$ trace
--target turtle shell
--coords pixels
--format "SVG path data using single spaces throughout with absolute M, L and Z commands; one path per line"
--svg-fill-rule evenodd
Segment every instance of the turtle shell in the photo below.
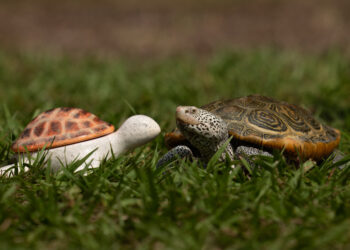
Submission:
M 29 123 L 19 137 L 12 145 L 12 150 L 16 152 L 31 152 L 40 150 L 44 147 L 49 148 L 53 148 L 63 146 L 88 140 L 103 136 L 112 133 L 114 130 L 114 126 L 102 120 L 93 114 L 78 108 L 73 108 L 61 107 L 46 111 L 40 114 Z
M 222 101 L 216 101 L 200 107 L 219 116 L 227 122 L 229 133 L 237 141 L 250 144 L 262 148 L 283 150 L 287 155 L 296 156 L 300 156 L 305 159 L 309 159 L 320 160 L 328 155 L 338 146 L 340 139 L 340 131 L 323 124 L 313 118 L 310 112 L 301 107 L 272 99 L 273 98 L 257 95 L 250 96 Z M 179 130 L 166 134 L 165 139 L 167 146 L 172 147 L 179 144 L 186 143 L 184 138 Z

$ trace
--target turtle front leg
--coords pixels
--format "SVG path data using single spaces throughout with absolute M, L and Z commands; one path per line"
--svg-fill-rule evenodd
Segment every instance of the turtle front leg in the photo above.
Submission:
M 192 158 L 193 156 L 193 154 L 191 150 L 188 146 L 182 145 L 181 145 L 172 149 L 163 156 L 160 159 L 157 163 L 156 168 L 158 168 L 171 162 L 175 161 L 176 159 L 188 157 L 188 158 Z
M 274 156 L 267 151 L 263 151 L 265 150 L 258 149 L 254 147 L 242 146 L 238 146 L 235 151 L 236 155 L 241 156 L 259 156 L 257 155 L 266 156 L 272 156 L 270 157 Z
M 254 161 L 253 163 L 252 157 L 257 156 L 268 156 L 273 157 L 273 155 L 268 152 L 254 147 L 242 146 L 238 146 L 235 151 L 235 155 L 239 157 L 243 157 L 244 159 L 248 161 L 248 163 L 254 166 Z

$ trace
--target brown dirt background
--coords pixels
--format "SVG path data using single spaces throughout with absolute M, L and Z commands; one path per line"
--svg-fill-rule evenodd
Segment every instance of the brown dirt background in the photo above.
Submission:
M 43 0 L 0 0 L 0 50 L 20 51 L 45 53 L 84 54 L 140 56 L 163 56 L 181 54 L 194 54 L 205 55 L 221 49 L 246 49 L 264 47 L 273 47 L 311 52 L 318 52 L 334 48 L 338 48 L 346 52 L 350 52 L 350 0 L 245 0 L 220 0 L 216 1 L 204 0 L 200 1 L 192 0 L 165 1 L 157 0 L 142 1 L 78 0 L 47 1 Z

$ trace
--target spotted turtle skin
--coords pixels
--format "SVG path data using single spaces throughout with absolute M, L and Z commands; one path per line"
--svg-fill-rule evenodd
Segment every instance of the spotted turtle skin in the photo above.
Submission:
M 340 131 L 319 122 L 304 108 L 268 97 L 257 95 L 250 95 L 250 96 L 234 99 L 216 101 L 203 106 L 201 108 L 221 117 L 226 122 L 229 133 L 233 138 L 232 142 L 237 145 L 241 144 L 245 144 L 271 151 L 275 149 L 282 150 L 287 155 L 293 157 L 301 157 L 305 159 L 312 159 L 318 161 L 330 155 L 338 145 L 340 140 Z M 166 145 L 171 148 L 177 145 L 190 145 L 178 129 L 177 129 L 172 132 L 166 134 L 165 139 Z
M 102 120 L 95 115 L 84 110 L 77 108 L 61 107 L 46 111 L 40 114 L 31 121 L 17 139 L 12 145 L 12 150 L 19 153 L 26 152 L 32 152 L 40 150 L 44 147 L 49 148 L 54 148 L 72 144 L 100 137 L 111 133 L 115 130 L 114 126 Z

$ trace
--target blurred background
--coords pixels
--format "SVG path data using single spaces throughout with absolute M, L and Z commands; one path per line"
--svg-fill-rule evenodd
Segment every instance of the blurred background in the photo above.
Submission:
M 296 50 L 304 52 L 317 52 L 326 50 L 330 48 L 338 48 L 348 54 L 350 45 L 350 0 L 295 0 L 291 1 L 275 0 L 186 0 L 168 1 L 156 0 L 140 1 L 134 0 L 122 1 L 102 0 L 98 1 L 88 0 L 66 0 L 56 1 L 34 0 L 0 0 L 0 48 L 8 50 L 45 53 L 65 53 L 71 55 L 84 55 L 88 54 L 106 56 L 118 56 L 155 57 L 182 54 L 208 55 L 220 49 L 245 49 L 265 47 L 273 47 Z
M 172 112 L 177 105 L 202 105 L 218 99 L 234 98 L 251 94 L 261 94 L 305 106 L 318 117 L 339 128 L 349 128 L 350 54 L 350 0 L 200 0 L 150 0 L 146 1 L 78 0 L 51 1 L 47 0 L 0 0 L 0 101 L 0 113 L 12 133 L 18 134 L 26 122 L 43 110 L 59 106 L 77 106 L 95 113 L 112 122 L 121 121 L 133 113 L 144 113 L 157 119 L 165 128 L 174 126 Z

